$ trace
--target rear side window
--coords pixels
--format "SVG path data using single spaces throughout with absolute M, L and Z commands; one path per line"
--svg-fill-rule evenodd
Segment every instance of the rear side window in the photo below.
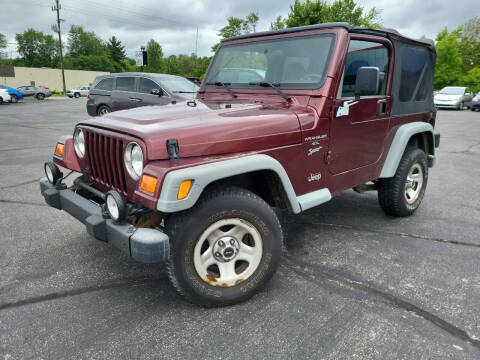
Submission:
M 388 81 L 388 69 L 389 63 L 388 50 L 383 44 L 374 42 L 355 40 L 351 40 L 345 62 L 342 90 L 342 97 L 353 97 L 355 93 L 355 85 L 357 72 L 360 67 L 378 67 L 380 74 L 380 81 L 378 90 L 376 95 L 385 95 Z
M 405 46 L 402 51 L 401 66 L 401 77 L 399 93 L 399 100 L 403 102 L 411 101 L 418 84 L 419 86 L 419 90 L 416 97 L 416 101 L 425 100 L 426 94 L 424 90 L 427 86 L 425 73 L 428 56 L 427 49 L 413 46 Z M 422 81 L 419 85 L 419 81 Z
M 111 91 L 113 87 L 113 78 L 108 78 L 100 81 L 95 87 L 96 90 L 104 90 Z
M 140 81 L 139 93 L 145 93 L 150 94 L 150 92 L 154 89 L 158 89 L 160 88 L 158 84 L 151 80 L 146 78 L 141 78 Z
M 116 82 L 116 90 L 134 92 L 135 90 L 135 78 L 133 77 L 117 77 Z

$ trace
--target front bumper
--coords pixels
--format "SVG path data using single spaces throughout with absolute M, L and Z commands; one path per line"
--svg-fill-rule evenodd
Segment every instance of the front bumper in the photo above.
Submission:
M 105 217 L 102 209 L 100 205 L 93 202 L 69 189 L 64 186 L 55 186 L 49 183 L 45 177 L 40 180 L 40 188 L 45 200 L 48 205 L 57 209 L 65 211 L 86 225 L 87 232 L 95 238 L 99 240 L 111 243 L 128 255 L 140 262 L 149 263 L 157 263 L 166 261 L 169 256 L 169 239 L 167 235 L 159 230 L 148 228 L 136 228 L 129 224 L 117 224 L 110 219 Z

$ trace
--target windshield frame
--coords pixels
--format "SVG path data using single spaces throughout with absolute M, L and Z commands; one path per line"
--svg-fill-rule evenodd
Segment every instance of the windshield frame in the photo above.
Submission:
M 287 36 L 260 38 L 251 38 L 237 42 L 222 44 L 215 54 L 214 58 L 211 63 L 206 74 L 205 74 L 203 86 L 208 89 L 219 89 L 214 85 L 208 85 L 206 80 L 211 72 L 214 68 L 216 62 L 219 58 L 219 54 L 222 48 L 241 46 L 252 43 L 271 42 L 284 41 L 290 39 L 320 37 L 331 37 L 331 41 L 324 67 L 321 81 L 313 83 L 282 83 L 277 88 L 284 90 L 316 90 L 321 88 L 325 84 L 329 70 L 332 64 L 332 60 L 337 44 L 338 37 L 336 31 L 321 31 L 323 32 L 309 33 L 301 35 L 297 33 Z M 247 83 L 232 83 L 228 86 L 235 89 L 258 90 L 256 89 L 268 90 L 268 88 L 257 85 L 250 85 Z

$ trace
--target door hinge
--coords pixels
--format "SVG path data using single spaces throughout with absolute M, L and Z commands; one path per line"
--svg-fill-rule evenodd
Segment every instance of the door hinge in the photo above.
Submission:
M 329 164 L 331 162 L 332 158 L 332 152 L 330 151 L 329 151 L 325 152 L 325 154 L 324 159 L 326 164 Z

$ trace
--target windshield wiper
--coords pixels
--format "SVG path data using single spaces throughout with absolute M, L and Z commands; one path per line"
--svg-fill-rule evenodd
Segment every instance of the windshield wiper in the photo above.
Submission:
M 227 91 L 233 98 L 237 98 L 237 96 L 228 86 L 232 84 L 228 82 L 222 82 L 218 81 L 216 82 L 209 82 L 205 84 L 208 85 L 212 85 L 224 87 Z
M 249 85 L 253 85 L 265 87 L 270 87 L 277 91 L 278 94 L 287 101 L 291 101 L 291 97 L 286 94 L 281 90 L 277 87 L 281 85 L 279 83 L 261 82 L 249 82 Z

